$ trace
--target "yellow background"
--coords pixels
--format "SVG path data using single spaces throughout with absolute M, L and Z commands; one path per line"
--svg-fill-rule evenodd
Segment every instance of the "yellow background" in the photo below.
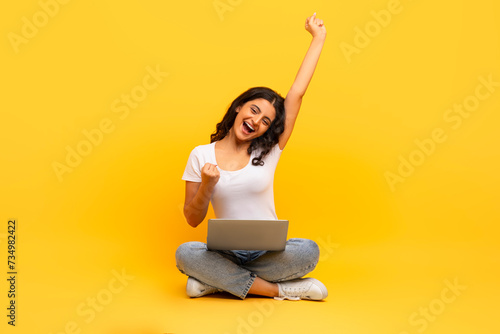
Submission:
M 227 10 L 219 15 L 212 1 L 70 1 L 55 8 L 53 1 L 12 1 L 0 14 L 2 93 L 0 130 L 1 150 L 1 234 L 1 333 L 104 333 L 108 334 L 199 333 L 337 333 L 341 334 L 498 333 L 499 267 L 499 127 L 500 87 L 496 87 L 455 130 L 444 118 L 448 109 L 473 97 L 482 77 L 500 83 L 500 5 L 491 1 L 402 1 L 386 26 L 370 32 L 369 43 L 347 58 L 340 45 L 355 46 L 357 31 L 376 27 L 373 14 L 396 4 L 390 1 L 305 1 L 221 0 Z M 324 302 L 291 302 L 252 297 L 242 300 L 224 294 L 191 300 L 185 295 L 186 277 L 175 268 L 174 250 L 183 242 L 206 239 L 206 223 L 193 230 L 183 218 L 184 184 L 181 178 L 189 153 L 197 145 L 206 144 L 233 98 L 252 86 L 270 86 L 285 97 L 312 38 L 304 29 L 305 18 L 315 12 L 325 23 L 328 34 L 317 69 L 306 94 L 293 135 L 283 153 L 275 175 L 275 200 L 278 217 L 291 220 L 290 237 L 312 238 L 320 244 L 322 254 L 317 268 L 309 275 L 325 282 L 330 294 Z M 441 128 L 448 137 L 407 177 L 391 189 L 385 173 L 397 173 L 400 156 L 406 159 L 418 149 L 414 141 L 428 139 L 435 128 Z M 17 326 L 7 326 L 7 220 L 17 218 Z M 58 178 L 52 164 L 66 164 L 67 147 L 74 149 L 86 139 L 82 131 L 96 129 L 107 118 L 114 127 L 73 170 Z M 113 102 L 141 86 L 149 68 L 168 73 L 127 116 L 112 109 Z M 108 298 L 92 320 L 76 311 L 98 296 Z M 13 35 L 22 36 L 24 25 L 35 18 L 41 27 L 17 47 L 12 42 Z M 114 271 L 133 276 L 118 293 L 109 293 Z M 446 282 L 456 281 L 463 288 L 453 299 Z M 52 5 L 52 17 L 40 12 L 44 3 Z M 419 313 L 427 308 L 433 312 L 427 319 Z

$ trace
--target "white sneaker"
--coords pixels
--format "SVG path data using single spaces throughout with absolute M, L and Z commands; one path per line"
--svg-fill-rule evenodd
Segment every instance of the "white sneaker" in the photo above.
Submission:
M 220 292 L 224 291 L 222 290 L 214 287 L 203 283 L 192 277 L 188 277 L 187 283 L 186 286 L 186 292 L 189 297 L 200 297 L 209 294 Z
M 309 278 L 300 278 L 292 280 L 277 283 L 279 288 L 279 297 L 274 297 L 274 299 L 279 300 L 289 299 L 290 300 L 298 300 L 302 299 L 315 300 L 321 300 L 327 297 L 328 293 L 325 285 L 318 280 L 313 278 L 307 277 Z

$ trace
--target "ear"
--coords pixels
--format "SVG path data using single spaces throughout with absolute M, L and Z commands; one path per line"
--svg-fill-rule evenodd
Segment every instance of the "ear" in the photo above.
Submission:
M 238 106 L 235 110 L 236 113 L 238 113 L 241 108 L 241 106 Z

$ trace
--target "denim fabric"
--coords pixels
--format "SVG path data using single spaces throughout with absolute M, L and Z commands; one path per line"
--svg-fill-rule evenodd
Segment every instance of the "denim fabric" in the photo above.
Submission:
M 313 270 L 317 265 L 319 258 L 319 247 L 313 240 L 300 238 L 287 239 L 285 250 L 281 251 L 208 250 L 205 243 L 196 241 L 183 243 L 176 249 L 176 265 L 180 272 L 195 278 L 204 283 L 226 291 L 242 299 L 245 298 L 256 277 L 259 277 L 270 282 L 279 282 L 302 277 Z

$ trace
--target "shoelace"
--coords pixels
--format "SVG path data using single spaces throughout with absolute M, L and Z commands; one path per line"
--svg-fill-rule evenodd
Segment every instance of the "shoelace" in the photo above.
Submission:
M 291 300 L 300 300 L 303 295 L 309 290 L 310 286 L 310 284 L 306 286 L 304 286 L 304 285 L 292 287 L 285 287 L 281 286 L 282 291 L 284 296 L 280 297 L 274 297 L 275 300 L 282 300 L 286 299 Z

